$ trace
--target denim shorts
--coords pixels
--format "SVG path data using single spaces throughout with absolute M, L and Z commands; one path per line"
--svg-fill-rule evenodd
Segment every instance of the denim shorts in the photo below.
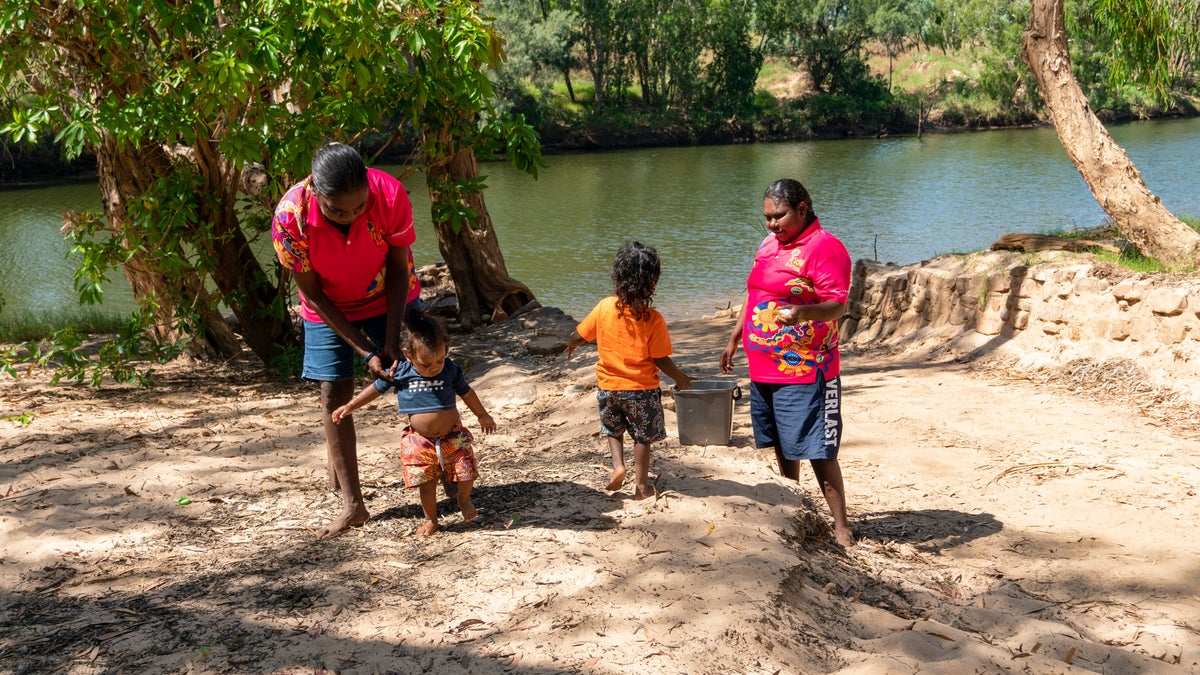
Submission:
M 355 349 L 325 323 L 303 320 L 304 351 L 302 377 L 307 380 L 316 381 L 335 381 L 353 379 L 355 375 L 355 364 L 359 357 Z M 386 314 L 352 322 L 353 326 L 367 336 L 374 345 L 382 345 L 386 337 Z
M 770 447 L 779 448 L 784 458 L 791 460 L 820 460 L 837 458 L 843 426 L 841 411 L 841 388 L 840 377 L 826 381 L 819 372 L 817 382 L 810 384 L 776 384 L 751 382 L 750 391 L 751 415 L 756 446 L 760 448 Z
M 325 323 L 303 320 L 303 335 L 304 349 L 302 378 L 312 381 L 335 381 L 353 379 L 355 375 L 355 363 L 360 358 L 355 349 Z M 386 313 L 378 316 L 351 322 L 354 327 L 360 331 L 377 347 L 384 345 L 386 338 Z M 406 308 L 415 307 L 420 308 L 420 299 L 409 302 Z
M 635 443 L 646 444 L 660 441 L 666 438 L 664 415 L 661 400 L 661 389 L 647 390 L 599 390 L 597 394 L 599 407 L 602 434 L 620 439 L 627 429 Z

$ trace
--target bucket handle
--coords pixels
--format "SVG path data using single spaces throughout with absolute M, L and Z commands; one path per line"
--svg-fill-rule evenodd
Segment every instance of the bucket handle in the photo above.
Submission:
M 742 396 L 742 393 L 739 385 L 735 385 L 735 386 L 732 390 L 732 396 L 733 400 L 740 400 Z M 671 390 L 674 394 L 675 393 L 679 392 L 677 385 L 672 385 Z

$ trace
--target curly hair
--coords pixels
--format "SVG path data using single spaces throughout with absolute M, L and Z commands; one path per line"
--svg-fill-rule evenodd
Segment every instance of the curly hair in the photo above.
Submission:
M 411 307 L 406 310 L 404 323 L 406 328 L 403 339 L 403 349 L 414 350 L 418 345 L 433 355 L 439 348 L 449 346 L 449 334 L 442 322 L 436 318 L 415 307 Z
M 627 309 L 635 320 L 642 320 L 646 318 L 661 270 L 659 256 L 654 248 L 635 241 L 624 243 L 618 251 L 613 263 L 612 282 L 617 301 L 618 314 L 622 317 Z

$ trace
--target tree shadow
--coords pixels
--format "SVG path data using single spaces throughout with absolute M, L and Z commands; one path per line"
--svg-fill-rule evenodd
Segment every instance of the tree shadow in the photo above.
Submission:
M 945 509 L 925 509 L 921 510 L 894 510 L 853 514 L 852 521 L 858 536 L 880 541 L 891 541 L 914 544 L 921 550 L 937 552 L 956 547 L 977 539 L 997 534 L 1004 528 L 1003 523 L 987 512 L 975 514 Z
M 612 510 L 614 498 L 604 492 L 573 481 L 558 480 L 542 481 L 530 480 L 505 483 L 477 485 L 471 492 L 472 502 L 479 512 L 476 519 L 469 524 L 459 521 L 443 522 L 443 528 L 449 532 L 462 532 L 480 528 L 514 530 L 533 526 L 555 529 L 590 530 L 605 530 L 617 527 L 617 521 L 605 513 Z M 374 521 L 411 520 L 414 527 L 425 519 L 416 497 L 416 489 L 405 489 L 412 494 L 413 503 L 391 507 L 371 517 Z M 460 512 L 456 500 L 442 497 L 438 503 L 439 518 Z M 439 486 L 439 495 L 444 494 Z

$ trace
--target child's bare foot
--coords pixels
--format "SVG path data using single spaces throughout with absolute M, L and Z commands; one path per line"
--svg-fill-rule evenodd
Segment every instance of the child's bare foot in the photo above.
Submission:
M 348 507 L 334 520 L 319 531 L 316 536 L 317 540 L 325 540 L 335 538 L 347 532 L 352 528 L 361 526 L 369 520 L 370 516 L 364 505 L 359 504 L 354 507 Z
M 626 467 L 621 467 L 619 468 L 613 469 L 611 478 L 606 490 L 611 492 L 619 490 L 623 485 L 627 472 Z
M 649 485 L 642 484 L 636 487 L 633 498 L 635 500 L 643 500 L 654 496 L 654 493 Z
M 472 522 L 477 516 L 477 511 L 472 502 L 468 499 L 464 499 L 460 496 L 458 500 L 459 506 L 464 522 Z
M 440 528 L 438 521 L 431 521 L 427 520 L 423 525 L 416 530 L 416 534 L 420 536 L 429 536 L 437 532 Z

